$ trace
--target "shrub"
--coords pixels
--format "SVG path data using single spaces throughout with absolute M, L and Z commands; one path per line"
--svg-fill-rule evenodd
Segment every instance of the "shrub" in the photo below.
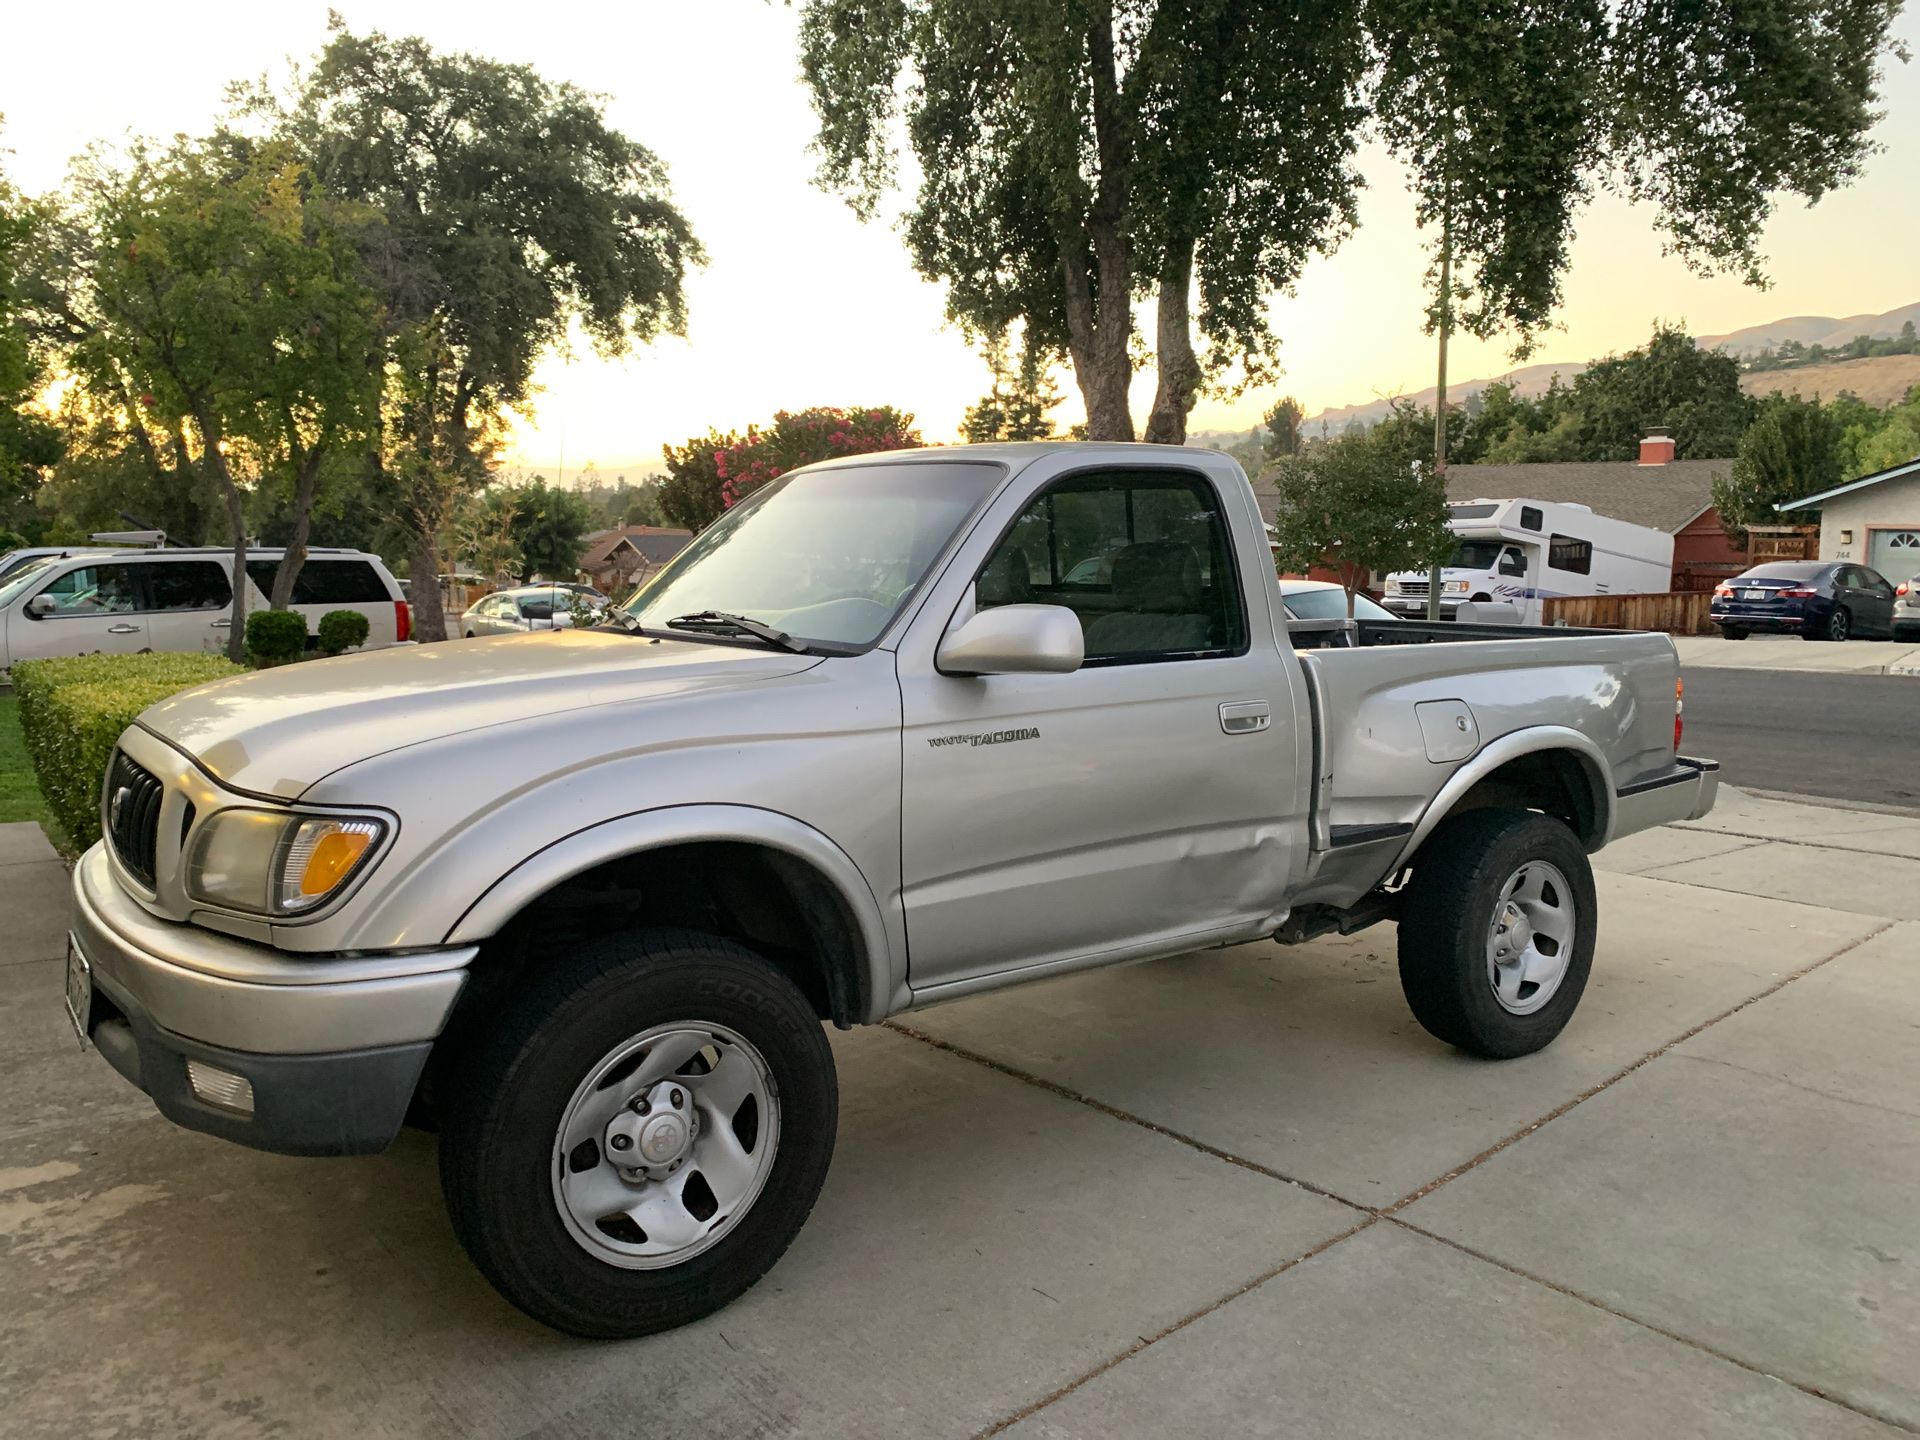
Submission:
M 101 790 L 110 754 L 120 735 L 143 710 L 175 693 L 203 683 L 245 673 L 244 669 L 219 656 L 156 653 L 136 655 L 92 655 L 20 662 L 12 668 L 13 682 L 19 701 L 23 735 L 38 785 L 55 819 L 75 846 L 84 848 L 100 837 L 99 812 Z
M 257 669 L 298 660 L 304 655 L 308 633 L 304 616 L 297 612 L 268 610 L 251 612 L 246 618 L 245 643 L 249 659 Z
M 344 610 L 328 611 L 321 617 L 317 632 L 318 646 L 325 655 L 333 656 L 365 643 L 370 633 L 370 625 L 366 616 L 358 611 Z

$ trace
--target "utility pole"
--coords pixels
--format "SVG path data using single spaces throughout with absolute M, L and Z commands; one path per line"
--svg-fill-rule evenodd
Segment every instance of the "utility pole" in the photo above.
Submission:
M 1451 208 L 1449 187 L 1442 215 L 1440 270 L 1440 300 L 1437 329 L 1438 335 L 1438 364 L 1435 427 L 1435 448 L 1434 471 L 1436 482 L 1444 497 L 1446 486 L 1447 444 L 1447 365 L 1452 309 L 1451 280 Z M 1438 564 L 1429 570 L 1429 590 L 1427 600 L 1427 620 L 1437 622 L 1441 617 L 1443 570 Z

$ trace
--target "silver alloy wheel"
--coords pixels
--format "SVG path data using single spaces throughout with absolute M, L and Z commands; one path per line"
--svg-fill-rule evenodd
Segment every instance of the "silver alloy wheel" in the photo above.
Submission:
M 1562 983 L 1575 947 L 1578 920 L 1573 892 L 1561 870 L 1545 861 L 1531 860 L 1520 866 L 1503 885 L 1490 922 L 1487 945 L 1488 977 L 1497 1002 L 1512 1015 L 1532 1015 L 1550 1002 Z
M 658 1269 L 683 1263 L 713 1246 L 735 1227 L 755 1202 L 771 1170 L 780 1137 L 778 1094 L 765 1059 L 751 1043 L 723 1025 L 678 1021 L 652 1027 L 617 1046 L 592 1067 L 567 1104 L 556 1132 L 552 1161 L 554 1198 L 571 1235 L 596 1258 L 625 1269 Z

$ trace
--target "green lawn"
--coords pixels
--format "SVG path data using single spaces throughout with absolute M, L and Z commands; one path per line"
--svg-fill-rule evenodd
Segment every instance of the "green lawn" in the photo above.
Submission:
M 34 778 L 24 745 L 18 714 L 19 703 L 15 694 L 0 694 L 0 822 L 38 821 L 45 825 L 49 819 L 49 813 Z

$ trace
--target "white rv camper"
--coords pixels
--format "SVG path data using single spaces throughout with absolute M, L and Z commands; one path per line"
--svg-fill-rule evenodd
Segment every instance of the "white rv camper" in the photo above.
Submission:
M 1442 614 L 1449 619 L 1462 602 L 1509 602 L 1518 609 L 1522 623 L 1541 624 L 1545 598 L 1607 594 L 1664 593 L 1671 588 L 1673 537 L 1664 532 L 1597 515 L 1587 506 L 1515 498 L 1449 504 L 1449 527 L 1459 539 L 1442 572 Z M 1389 576 L 1383 601 L 1391 611 L 1408 619 L 1426 615 L 1430 579 L 1425 572 L 1398 572 Z

